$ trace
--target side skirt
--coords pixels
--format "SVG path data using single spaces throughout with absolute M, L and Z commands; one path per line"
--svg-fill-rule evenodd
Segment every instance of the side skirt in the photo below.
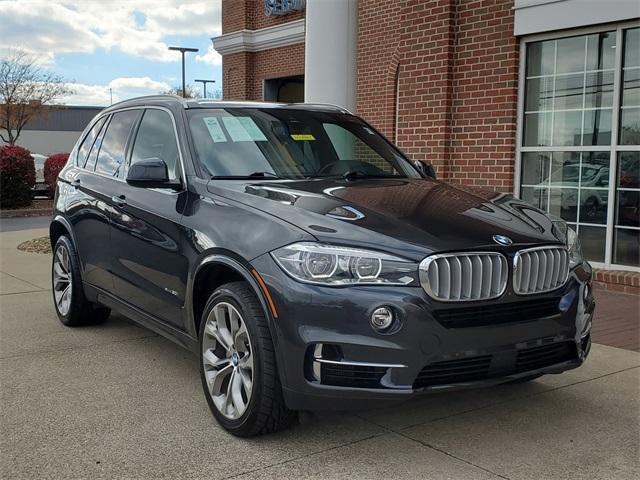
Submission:
M 143 327 L 148 329 L 170 340 L 195 354 L 199 353 L 199 342 L 185 332 L 163 322 L 156 317 L 149 314 L 111 294 L 94 286 L 84 283 L 85 293 L 89 299 L 120 313 Z

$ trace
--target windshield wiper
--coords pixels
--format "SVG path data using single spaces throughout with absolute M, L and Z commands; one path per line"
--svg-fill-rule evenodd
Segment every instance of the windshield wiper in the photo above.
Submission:
M 360 170 L 350 170 L 341 175 L 346 180 L 364 179 L 369 178 L 393 178 L 398 176 L 396 175 L 391 175 L 381 174 L 383 175 L 375 174 L 368 174 Z
M 247 176 L 251 178 L 256 177 L 264 177 L 277 178 L 281 178 L 281 177 L 274 173 L 265 171 L 255 171 Z
M 281 177 L 276 174 L 271 172 L 261 171 L 257 171 L 246 175 L 241 175 L 219 176 L 215 175 L 210 178 L 213 179 L 223 179 L 221 180 L 230 179 L 244 179 L 263 178 L 267 178 L 280 179 Z

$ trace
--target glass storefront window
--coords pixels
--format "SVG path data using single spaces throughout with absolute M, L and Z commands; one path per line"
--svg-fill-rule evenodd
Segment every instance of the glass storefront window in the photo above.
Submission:
M 526 43 L 523 89 L 522 138 L 520 149 L 520 197 L 537 207 L 564 219 L 578 232 L 586 257 L 595 262 L 640 268 L 640 28 L 619 28 L 608 31 Z

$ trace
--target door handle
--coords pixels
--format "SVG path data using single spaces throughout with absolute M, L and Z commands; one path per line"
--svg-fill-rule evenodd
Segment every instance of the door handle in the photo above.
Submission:
M 113 203 L 120 207 L 126 206 L 127 205 L 126 198 L 124 195 L 120 195 L 118 196 L 112 196 L 111 199 Z

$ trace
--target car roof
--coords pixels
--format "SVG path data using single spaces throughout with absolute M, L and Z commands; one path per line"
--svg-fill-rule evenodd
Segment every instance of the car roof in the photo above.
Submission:
M 351 113 L 346 109 L 337 105 L 320 103 L 284 103 L 272 102 L 224 100 L 200 99 L 184 99 L 181 97 L 173 95 L 153 95 L 134 98 L 116 103 L 105 109 L 105 112 L 128 107 L 161 106 L 166 106 L 181 107 L 185 109 L 212 108 L 259 108 L 290 109 L 331 112 L 336 113 Z

